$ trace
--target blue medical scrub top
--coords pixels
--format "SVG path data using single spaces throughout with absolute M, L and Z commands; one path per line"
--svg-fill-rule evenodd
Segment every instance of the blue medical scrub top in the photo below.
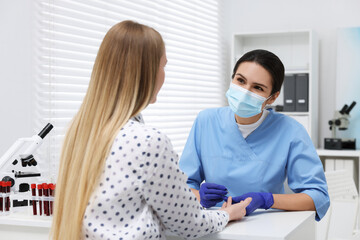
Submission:
M 181 168 L 188 176 L 188 185 L 192 188 L 199 190 L 202 181 L 224 185 L 229 191 L 229 196 L 238 196 L 250 192 L 270 192 L 274 194 L 284 193 L 284 181 L 288 177 L 288 185 L 294 193 L 306 193 L 313 199 L 316 209 L 316 219 L 320 220 L 325 214 L 330 204 L 323 167 L 311 140 L 304 127 L 295 120 L 285 115 L 271 111 L 261 125 L 254 130 L 245 140 L 236 124 L 234 112 L 228 107 L 209 109 L 200 112 L 193 125 L 179 163 Z

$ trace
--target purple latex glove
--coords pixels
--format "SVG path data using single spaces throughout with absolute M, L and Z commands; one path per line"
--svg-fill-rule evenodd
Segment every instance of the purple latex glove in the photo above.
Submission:
M 274 201 L 272 193 L 258 192 L 249 192 L 251 193 L 247 193 L 240 196 L 234 197 L 232 199 L 233 204 L 245 200 L 246 198 L 251 197 L 252 199 L 251 203 L 246 207 L 246 216 L 250 215 L 254 211 L 259 208 L 263 209 L 267 209 L 271 208 L 274 203 Z
M 208 208 L 215 206 L 217 203 L 223 201 L 224 196 L 228 193 L 228 192 L 225 186 L 212 183 L 203 183 L 200 187 L 199 193 L 200 195 L 200 203 L 203 207 Z

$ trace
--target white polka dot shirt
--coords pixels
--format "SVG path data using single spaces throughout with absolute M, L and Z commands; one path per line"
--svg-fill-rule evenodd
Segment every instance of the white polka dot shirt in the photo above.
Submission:
M 113 144 L 98 185 L 91 196 L 85 212 L 83 223 L 83 239 L 123 240 L 128 239 L 166 239 L 165 232 L 167 230 L 178 236 L 188 239 L 200 237 L 215 232 L 220 231 L 227 225 L 229 216 L 225 211 L 218 211 L 204 210 L 198 202 L 186 183 L 187 177 L 178 167 L 178 156 L 173 150 L 169 139 L 163 134 L 157 130 L 130 119 L 118 134 Z

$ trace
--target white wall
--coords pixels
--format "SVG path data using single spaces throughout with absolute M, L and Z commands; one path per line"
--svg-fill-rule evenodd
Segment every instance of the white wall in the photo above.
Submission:
M 35 133 L 33 129 L 34 123 L 33 118 L 34 114 L 33 110 L 34 98 L 33 69 L 32 65 L 33 61 L 33 12 L 33 1 L 25 0 L 1 0 L 0 3 L 0 89 L 0 110 L 1 114 L 0 125 L 0 158 L 18 137 L 30 137 Z
M 231 45 L 232 32 L 264 31 L 298 29 L 313 29 L 317 32 L 320 41 L 319 108 L 319 141 L 322 145 L 324 137 L 330 136 L 327 123 L 336 108 L 335 102 L 336 90 L 335 84 L 336 72 L 336 31 L 338 27 L 360 26 L 360 0 L 346 0 L 342 1 L 332 0 L 303 0 L 299 1 L 291 0 L 224 0 L 224 23 L 225 28 L 221 31 L 224 35 L 228 47 L 227 52 L 229 79 L 231 70 L 229 53 Z M 34 33 L 34 16 L 35 12 L 34 1 L 24 0 L 1 0 L 0 5 L 0 93 L 0 109 L 1 113 L 0 126 L 0 157 L 17 138 L 30 136 L 41 129 L 34 129 L 35 122 L 34 117 L 34 104 L 35 99 L 34 92 Z
M 337 28 L 341 27 L 360 26 L 360 1 L 356 0 L 346 0 L 342 1 L 336 0 L 239 0 L 224 0 L 225 27 L 224 32 L 227 43 L 227 51 L 230 51 L 232 35 L 234 33 L 264 31 L 276 31 L 302 29 L 312 29 L 317 33 L 320 43 L 319 50 L 320 54 L 319 59 L 319 130 L 318 141 L 323 148 L 324 137 L 330 137 L 331 133 L 328 126 L 328 122 L 333 116 L 334 110 L 336 110 L 336 62 L 337 32 Z M 229 59 L 228 66 L 229 72 L 231 71 L 230 58 Z

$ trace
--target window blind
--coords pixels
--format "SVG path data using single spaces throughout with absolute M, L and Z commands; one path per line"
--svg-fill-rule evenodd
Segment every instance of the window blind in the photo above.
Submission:
M 105 34 L 111 26 L 121 21 L 129 19 L 153 27 L 161 33 L 165 41 L 168 63 L 165 69 L 165 82 L 158 96 L 156 103 L 149 106 L 143 113 L 144 119 L 146 124 L 156 127 L 169 136 L 176 151 L 181 154 L 193 122 L 198 112 L 204 109 L 222 106 L 224 101 L 224 62 L 223 46 L 221 38 L 221 1 L 211 0 L 194 1 L 182 0 L 134 0 L 130 1 L 108 0 L 37 0 L 38 20 L 38 39 L 37 56 L 38 66 L 36 78 L 37 92 L 36 103 L 38 120 L 36 125 L 40 128 L 47 122 L 51 122 L 55 126 L 48 140 L 44 158 L 49 159 L 49 166 L 53 175 L 57 173 L 62 141 L 69 123 L 78 110 L 86 92 L 98 48 Z

